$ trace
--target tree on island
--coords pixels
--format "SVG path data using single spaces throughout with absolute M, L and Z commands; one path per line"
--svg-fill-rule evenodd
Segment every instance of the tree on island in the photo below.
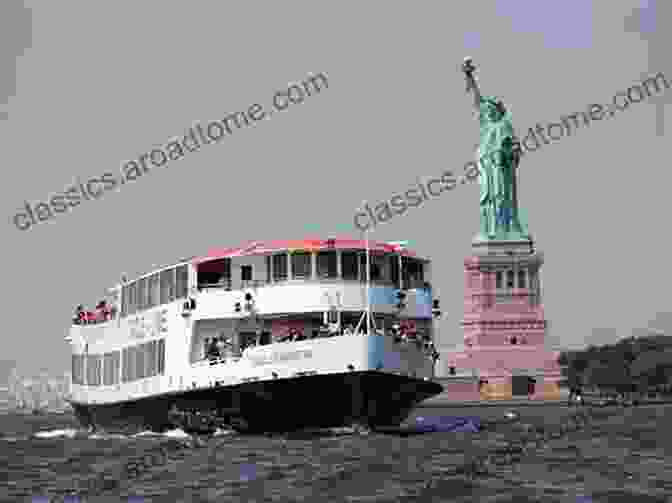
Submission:
M 672 337 L 657 335 L 640 337 L 629 337 L 612 344 L 597 346 L 592 345 L 582 351 L 567 351 L 561 353 L 558 362 L 566 368 L 566 381 L 569 386 L 588 386 L 599 390 L 604 393 L 616 393 L 626 396 L 636 393 L 642 394 L 648 390 L 655 389 L 660 392 L 670 393 L 672 386 Z

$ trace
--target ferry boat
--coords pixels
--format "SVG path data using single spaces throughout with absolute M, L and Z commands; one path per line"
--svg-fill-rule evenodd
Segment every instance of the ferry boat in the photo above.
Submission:
M 430 261 L 421 258 L 401 244 L 366 240 L 345 239 L 251 242 L 237 248 L 211 249 L 206 255 L 194 257 L 121 282 L 108 291 L 107 300 L 98 304 L 98 312 L 85 311 L 81 305 L 66 338 L 72 349 L 71 389 L 67 399 L 82 426 L 109 431 L 164 431 L 177 426 L 199 430 L 193 423 L 206 418 L 207 429 L 226 424 L 241 432 L 272 432 L 360 425 L 366 428 L 398 426 L 418 403 L 442 392 L 442 386 L 433 380 L 437 353 L 433 339 L 433 315 L 438 309 L 438 301 L 432 298 Z

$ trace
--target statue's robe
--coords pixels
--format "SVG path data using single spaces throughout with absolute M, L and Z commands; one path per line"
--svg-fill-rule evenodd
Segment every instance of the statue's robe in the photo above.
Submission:
M 514 183 L 515 169 L 517 162 L 513 151 L 516 138 L 509 112 L 503 113 L 496 105 L 496 100 L 489 97 L 482 97 L 480 101 L 480 145 L 478 150 L 481 218 L 481 238 L 490 239 L 509 234 L 512 231 L 518 233 L 526 233 L 518 221 L 516 196 L 514 192 Z

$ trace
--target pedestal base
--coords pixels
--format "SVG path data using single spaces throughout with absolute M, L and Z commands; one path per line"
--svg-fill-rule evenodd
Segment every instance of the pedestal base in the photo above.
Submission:
M 486 384 L 482 386 L 480 394 L 482 400 L 509 400 L 513 398 L 512 391 L 512 385 L 509 381 L 508 383 L 500 383 Z

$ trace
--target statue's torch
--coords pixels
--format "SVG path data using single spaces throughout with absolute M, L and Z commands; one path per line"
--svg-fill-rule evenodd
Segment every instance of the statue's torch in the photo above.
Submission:
M 462 67 L 462 71 L 465 73 L 466 81 L 466 92 L 469 93 L 473 89 L 474 85 L 474 80 L 473 73 L 476 69 L 471 58 L 467 56 L 464 60 Z

